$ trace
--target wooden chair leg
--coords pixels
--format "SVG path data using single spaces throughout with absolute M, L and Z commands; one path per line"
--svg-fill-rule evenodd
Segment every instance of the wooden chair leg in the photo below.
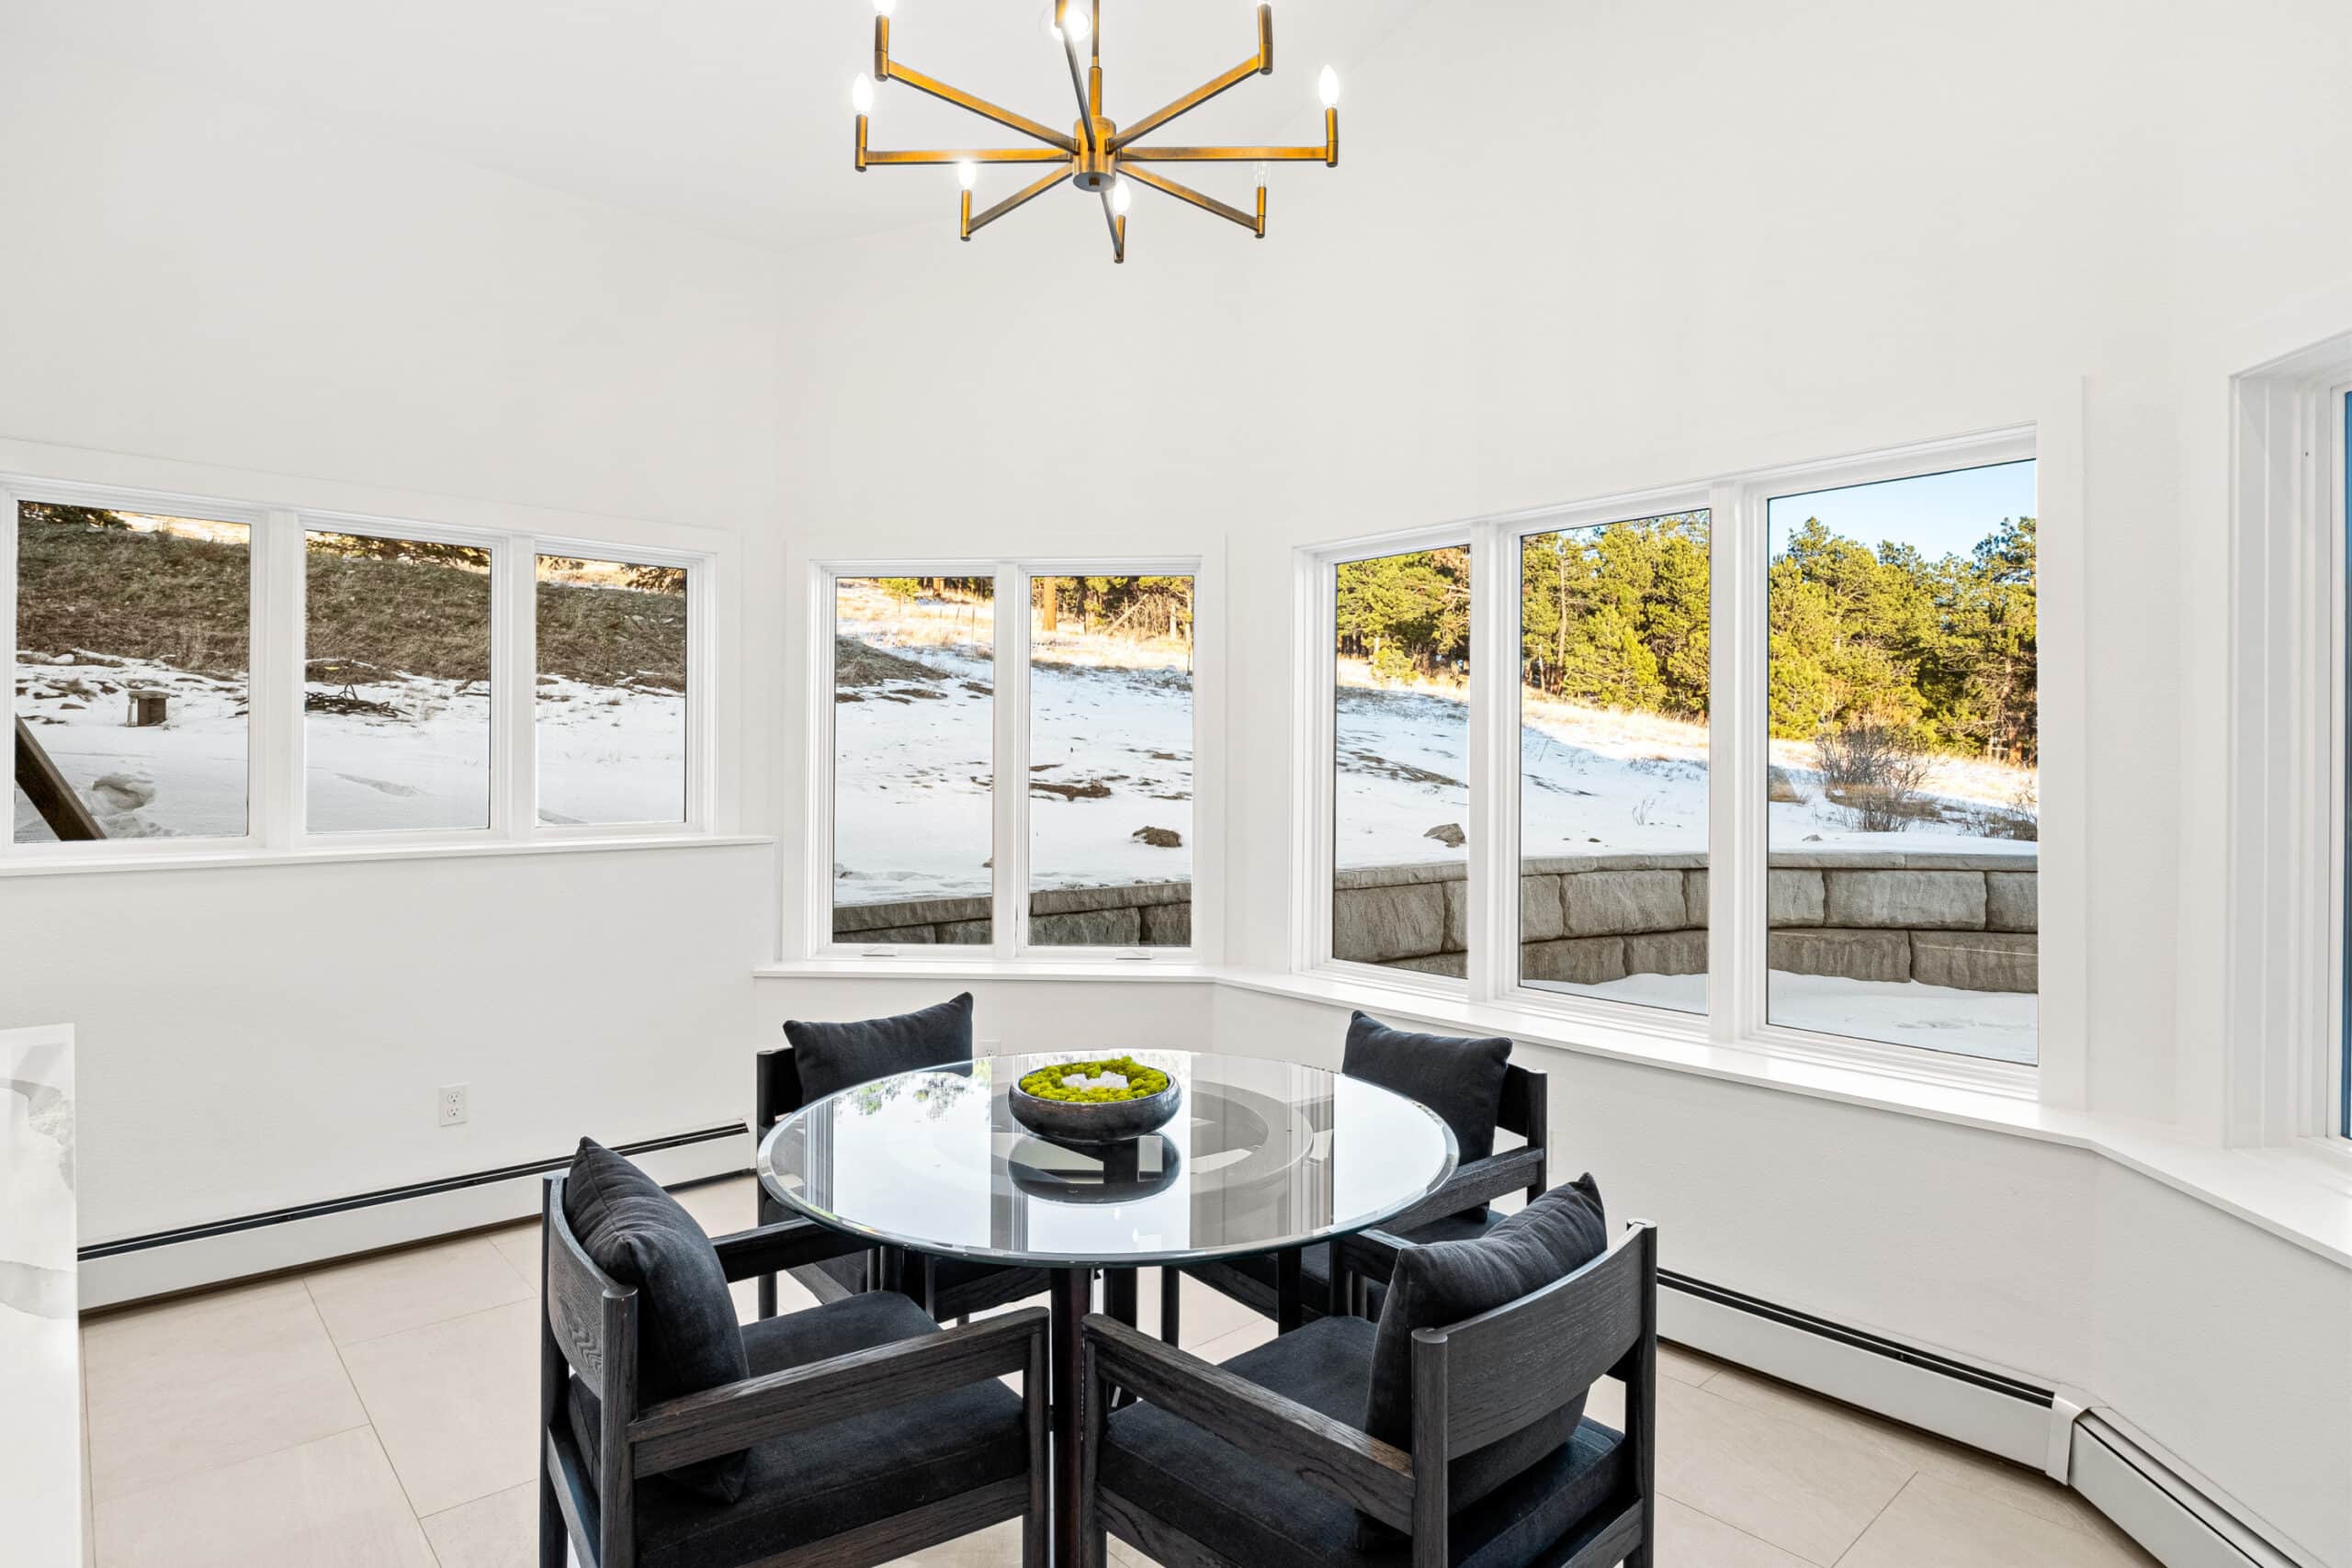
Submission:
M 543 1450 L 539 1467 L 539 1506 L 537 1556 L 539 1568 L 567 1568 L 569 1551 L 569 1531 L 561 1512 L 553 1479 Z
M 757 1316 L 763 1320 L 774 1318 L 777 1314 L 778 1292 L 775 1274 L 758 1275 L 756 1283 Z
M 1180 1327 L 1182 1269 L 1167 1265 L 1160 1269 L 1160 1338 L 1165 1343 L 1172 1346 L 1180 1344 Z

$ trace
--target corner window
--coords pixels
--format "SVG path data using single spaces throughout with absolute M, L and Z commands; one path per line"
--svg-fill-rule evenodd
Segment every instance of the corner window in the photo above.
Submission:
M 16 509 L 13 841 L 25 845 L 101 840 L 239 840 L 249 832 L 249 722 L 254 542 L 251 524 L 105 507 L 24 501 Z
M 832 946 L 881 957 L 906 947 L 980 947 L 1001 958 L 1030 953 L 1130 959 L 1191 952 L 1194 937 L 1196 573 L 1188 564 L 1133 568 L 1005 562 L 980 569 L 944 562 L 823 571 L 832 624 L 818 652 L 831 677 L 819 703 L 819 744 L 831 760 L 831 789 L 820 805 L 818 842 L 831 869 L 818 913 Z

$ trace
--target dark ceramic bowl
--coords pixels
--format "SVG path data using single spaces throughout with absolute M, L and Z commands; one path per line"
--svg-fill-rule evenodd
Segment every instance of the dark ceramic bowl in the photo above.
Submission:
M 1062 1140 L 1023 1140 L 1007 1164 L 1014 1188 L 1023 1194 L 1061 1203 L 1080 1205 L 1114 1204 L 1145 1199 L 1171 1188 L 1181 1171 L 1181 1159 L 1175 1146 L 1155 1132 L 1115 1145 L 1076 1145 Z M 1152 1150 L 1155 1141 L 1159 1145 L 1155 1167 L 1148 1172 L 1142 1168 L 1142 1156 Z M 1026 1159 L 1019 1152 L 1023 1145 L 1035 1153 Z M 1062 1151 L 1059 1162 L 1051 1157 L 1054 1150 Z
M 1037 1098 L 1014 1084 L 1008 1094 L 1012 1118 L 1033 1134 L 1054 1142 L 1081 1145 L 1097 1145 L 1127 1142 L 1158 1130 L 1174 1116 L 1182 1103 L 1182 1086 L 1171 1078 L 1166 1089 L 1148 1097 L 1115 1101 L 1064 1101 Z

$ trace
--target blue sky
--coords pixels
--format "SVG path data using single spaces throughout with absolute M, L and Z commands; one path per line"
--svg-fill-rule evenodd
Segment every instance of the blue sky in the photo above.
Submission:
M 1833 531 L 1874 547 L 1890 539 L 1917 547 L 1928 559 L 1968 553 L 2006 518 L 2037 515 L 2034 461 L 2027 460 L 1772 499 L 1769 508 L 1770 550 L 1778 556 L 1791 530 L 1815 516 Z

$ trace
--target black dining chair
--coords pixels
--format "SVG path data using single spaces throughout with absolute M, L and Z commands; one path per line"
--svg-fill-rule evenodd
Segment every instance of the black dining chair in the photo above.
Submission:
M 973 1060 L 972 997 L 967 992 L 944 1003 L 898 1017 L 847 1023 L 786 1022 L 786 1044 L 757 1054 L 753 1139 L 764 1138 L 776 1122 L 823 1096 L 897 1074 Z M 893 1290 L 912 1297 L 939 1320 L 956 1319 L 1045 1293 L 1050 1282 L 1045 1271 L 940 1258 L 895 1247 L 868 1247 L 787 1270 L 820 1303 L 872 1290 Z M 757 1197 L 757 1218 L 763 1225 L 786 1220 L 790 1212 L 763 1186 Z M 775 1275 L 762 1274 L 756 1285 L 759 1316 L 773 1317 L 778 1308 Z
M 1546 1075 L 1509 1063 L 1510 1040 L 1461 1038 L 1392 1030 L 1359 1011 L 1351 1017 L 1341 1070 L 1430 1106 L 1453 1129 L 1460 1153 L 1458 1168 L 1442 1189 L 1382 1227 L 1386 1233 L 1418 1242 L 1472 1239 L 1487 1232 L 1503 1217 L 1491 1201 L 1519 1192 L 1532 1201 L 1548 1186 L 1548 1087 Z M 1194 1266 L 1188 1270 L 1196 1280 L 1287 1328 L 1335 1313 L 1376 1316 L 1382 1285 L 1358 1278 L 1354 1292 L 1334 1291 L 1333 1248 L 1320 1246 Z M 1496 1150 L 1498 1130 L 1519 1137 L 1518 1146 Z
M 1109 1534 L 1158 1562 L 1200 1568 L 1651 1568 L 1656 1557 L 1657 1241 L 1655 1228 L 1638 1222 L 1603 1250 L 1597 1194 L 1581 1220 L 1589 1182 L 1537 1201 L 1477 1240 L 1419 1246 L 1377 1232 L 1339 1243 L 1351 1263 L 1393 1278 L 1379 1321 L 1329 1316 L 1216 1367 L 1097 1314 L 1084 1323 L 1085 1486 L 1081 1494 L 1081 1562 L 1101 1568 Z M 1584 1416 L 1588 1391 L 1604 1375 L 1623 1381 L 1626 1408 L 1623 1433 Z M 1528 1229 L 1584 1233 L 1582 1244 L 1566 1249 L 1523 1234 Z M 1114 1410 L 1111 1387 L 1127 1390 L 1142 1402 Z
M 564 1568 L 568 1546 L 583 1568 L 869 1568 L 1012 1518 L 1023 1518 L 1023 1568 L 1042 1568 L 1046 1559 L 1046 1313 L 1033 1307 L 966 1328 L 944 1329 L 904 1294 L 875 1292 L 737 1328 L 726 1281 L 820 1261 L 857 1244 L 805 1220 L 709 1240 L 662 1190 L 605 1151 L 584 1147 L 571 1174 L 548 1178 L 543 1207 L 538 1563 Z M 998 1379 L 1021 1374 L 1020 1395 Z

